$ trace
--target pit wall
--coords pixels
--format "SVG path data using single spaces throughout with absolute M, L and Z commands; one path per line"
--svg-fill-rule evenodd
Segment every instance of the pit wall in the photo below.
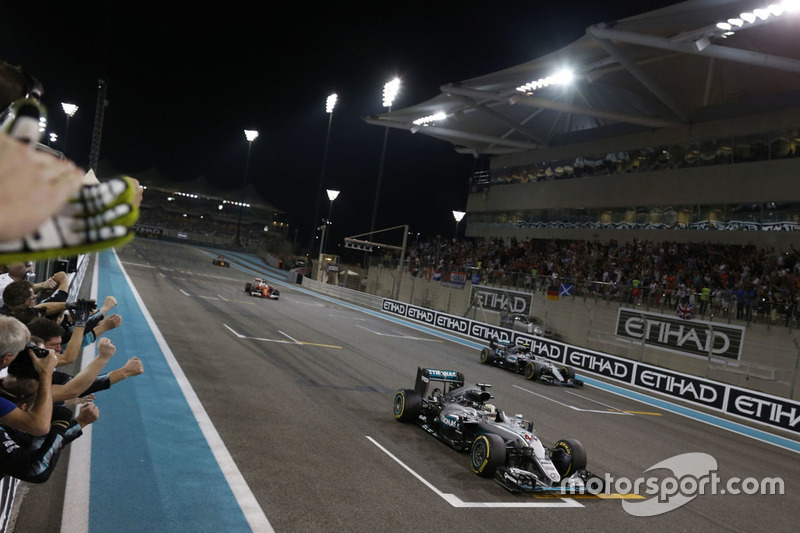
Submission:
M 621 305 L 617 302 L 591 297 L 561 296 L 556 300 L 548 299 L 546 291 L 524 292 L 508 288 L 509 293 L 526 295 L 530 300 L 529 314 L 541 317 L 552 326 L 555 332 L 554 340 L 652 366 L 675 371 L 792 400 L 800 400 L 800 381 L 797 370 L 800 357 L 798 330 L 790 327 L 732 321 L 705 322 L 712 328 L 716 325 L 743 329 L 742 339 L 735 358 L 682 353 L 650 345 L 645 342 L 618 334 Z M 469 318 L 491 326 L 499 326 L 500 312 L 482 305 L 473 305 L 473 288 L 469 279 L 459 288 L 390 268 L 372 267 L 369 271 L 366 293 L 423 309 L 428 309 L 456 317 Z M 641 305 L 634 308 L 650 319 L 663 316 L 664 320 L 676 318 L 674 314 L 667 315 Z M 493 291 L 506 290 L 501 287 L 492 287 Z M 475 290 L 486 286 L 476 285 Z M 694 324 L 702 322 L 689 320 Z

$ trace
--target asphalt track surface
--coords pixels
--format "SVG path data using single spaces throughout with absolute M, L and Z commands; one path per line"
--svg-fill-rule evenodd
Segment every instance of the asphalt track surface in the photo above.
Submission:
M 463 341 L 319 295 L 275 277 L 272 270 L 251 256 L 228 254 L 232 268 L 212 266 L 213 250 L 138 239 L 114 253 L 100 253 L 100 280 L 115 260 L 127 276 L 115 276 L 105 288 L 121 294 L 120 284 L 130 281 L 152 321 L 123 318 L 123 325 L 108 335 L 129 352 L 116 362 L 120 367 L 130 354 L 144 358 L 145 375 L 124 381 L 97 400 L 102 416 L 93 429 L 88 531 L 129 531 L 428 532 L 562 530 L 617 531 L 795 531 L 800 506 L 798 444 L 794 435 L 744 434 L 734 426 L 660 398 L 642 403 L 640 393 L 611 392 L 587 375 L 584 389 L 559 388 L 526 380 L 520 375 L 480 364 L 474 342 Z M 651 467 L 680 454 L 705 453 L 714 458 L 721 489 L 733 478 L 782 478 L 783 495 L 737 494 L 695 494 L 687 489 L 683 505 L 655 516 L 636 516 L 635 505 L 652 505 L 658 498 L 641 487 L 638 497 L 623 489 L 602 497 L 584 496 L 546 497 L 512 493 L 470 471 L 468 455 L 454 451 L 416 427 L 395 422 L 391 404 L 398 388 L 413 388 L 417 366 L 462 371 L 468 382 L 491 383 L 495 406 L 534 420 L 539 438 L 548 446 L 561 438 L 576 438 L 584 444 L 592 473 L 633 480 L 651 477 L 668 484 L 671 470 Z M 255 274 L 269 278 L 281 291 L 280 301 L 248 297 L 243 287 Z M 168 362 L 144 341 L 154 326 L 168 348 Z M 137 338 L 148 353 L 135 353 Z M 192 410 L 185 409 L 187 389 Z M 80 526 L 61 529 L 78 533 Z

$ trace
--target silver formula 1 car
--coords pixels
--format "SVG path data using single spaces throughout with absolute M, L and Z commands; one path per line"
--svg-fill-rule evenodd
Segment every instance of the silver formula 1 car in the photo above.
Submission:
M 530 342 L 526 341 L 521 344 L 517 344 L 493 338 L 488 347 L 481 348 L 480 357 L 480 362 L 484 364 L 491 364 L 524 375 L 526 379 L 539 381 L 552 384 L 573 387 L 582 387 L 585 382 L 576 378 L 574 369 L 568 366 L 555 364 L 545 357 L 532 353 Z
M 533 429 L 533 422 L 523 419 L 521 413 L 511 417 L 488 402 L 493 397 L 488 390 L 492 385 L 481 383 L 465 386 L 463 374 L 457 371 L 418 368 L 415 389 L 399 389 L 394 398 L 393 411 L 396 420 L 406 423 L 414 423 L 435 437 L 457 450 L 470 452 L 472 472 L 482 477 L 491 477 L 508 490 L 514 492 L 547 491 L 566 493 L 598 492 L 602 490 L 602 479 L 586 471 L 586 453 L 581 443 L 574 439 L 561 439 L 549 448 L 540 441 Z

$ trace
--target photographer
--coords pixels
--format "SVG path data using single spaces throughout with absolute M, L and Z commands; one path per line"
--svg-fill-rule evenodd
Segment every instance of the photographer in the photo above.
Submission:
M 26 346 L 30 339 L 30 333 L 26 326 L 14 317 L 0 316 L 0 369 L 5 369 L 18 357 L 29 357 L 38 374 L 38 391 L 35 398 L 28 409 L 22 410 L 14 403 L 0 396 L 0 425 L 20 430 L 33 435 L 45 435 L 49 433 L 53 404 L 51 388 L 53 371 L 59 359 L 51 350 L 45 357 L 39 358 Z

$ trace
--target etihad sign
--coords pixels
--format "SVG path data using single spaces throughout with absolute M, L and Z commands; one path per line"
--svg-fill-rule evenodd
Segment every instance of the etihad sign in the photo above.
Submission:
M 740 359 L 745 328 L 737 326 L 699 320 L 688 320 L 630 309 L 619 308 L 615 335 L 640 341 L 646 345 L 661 349 L 697 356 L 709 356 Z

